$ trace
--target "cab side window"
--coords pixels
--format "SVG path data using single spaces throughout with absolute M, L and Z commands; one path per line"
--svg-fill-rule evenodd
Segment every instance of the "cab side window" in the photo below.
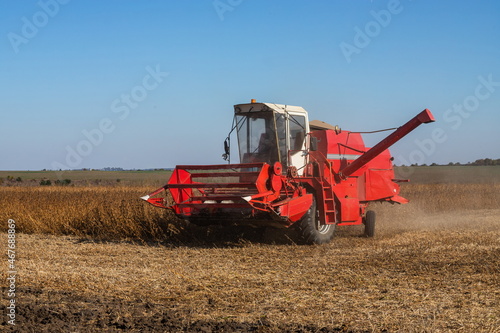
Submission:
M 290 150 L 304 150 L 304 141 L 306 133 L 305 132 L 306 125 L 304 116 L 294 116 L 290 116 L 289 122 L 290 134 Z

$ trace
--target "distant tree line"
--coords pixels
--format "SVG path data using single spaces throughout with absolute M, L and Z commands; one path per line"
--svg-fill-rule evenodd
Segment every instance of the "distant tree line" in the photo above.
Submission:
M 469 162 L 464 164 L 457 162 L 450 162 L 445 165 L 450 166 L 500 166 L 500 159 L 494 159 L 487 158 L 483 159 L 479 159 L 473 162 Z M 432 166 L 438 166 L 441 164 L 433 163 L 429 165 Z M 418 164 L 411 164 L 411 166 L 419 166 Z M 429 166 L 426 164 L 421 164 L 420 166 Z M 403 167 L 406 165 L 402 165 Z
M 471 165 L 485 166 L 489 166 L 500 165 L 500 159 L 492 159 L 487 158 L 483 159 L 479 159 L 474 162 L 471 163 Z

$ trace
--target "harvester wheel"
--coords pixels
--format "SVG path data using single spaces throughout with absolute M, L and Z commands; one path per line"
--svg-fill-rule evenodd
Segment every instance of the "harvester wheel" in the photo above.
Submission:
M 375 224 L 376 216 L 374 211 L 369 210 L 369 211 L 366 212 L 366 215 L 364 220 L 365 228 L 365 236 L 370 237 L 374 237 L 375 233 Z
M 296 223 L 295 227 L 298 234 L 298 242 L 302 244 L 325 244 L 330 242 L 334 235 L 335 229 L 335 224 L 325 225 L 321 225 L 319 219 L 318 212 L 315 200 L 313 196 L 313 201 L 311 206 L 308 211 L 301 220 Z

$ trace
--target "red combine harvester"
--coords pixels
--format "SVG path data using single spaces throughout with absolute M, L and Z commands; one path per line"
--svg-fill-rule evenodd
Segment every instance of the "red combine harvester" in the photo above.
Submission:
M 366 209 L 370 202 L 408 203 L 399 194 L 399 180 L 395 179 L 389 147 L 421 124 L 435 121 L 432 114 L 427 108 L 370 149 L 365 146 L 360 133 L 346 131 L 319 121 L 309 123 L 307 111 L 300 107 L 266 103 L 257 103 L 252 99 L 252 103 L 235 105 L 233 128 L 237 133 L 241 164 L 203 165 L 180 165 L 175 168 L 167 184 L 142 198 L 154 206 L 172 210 L 177 216 L 198 225 L 249 225 L 257 227 L 295 228 L 298 244 L 318 244 L 327 243 L 332 239 L 336 225 L 365 225 L 365 235 L 374 236 L 375 212 Z M 225 152 L 224 159 L 229 160 L 229 136 L 224 143 Z M 158 195 L 163 191 L 170 192 L 171 200 Z

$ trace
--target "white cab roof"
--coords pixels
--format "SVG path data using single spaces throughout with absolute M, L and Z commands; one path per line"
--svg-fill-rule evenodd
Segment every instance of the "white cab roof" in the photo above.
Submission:
M 247 104 L 239 104 L 234 106 L 235 113 L 257 112 L 262 111 L 274 111 L 280 113 L 290 112 L 307 113 L 307 112 L 304 108 L 297 106 L 286 105 L 270 103 L 249 103 Z

